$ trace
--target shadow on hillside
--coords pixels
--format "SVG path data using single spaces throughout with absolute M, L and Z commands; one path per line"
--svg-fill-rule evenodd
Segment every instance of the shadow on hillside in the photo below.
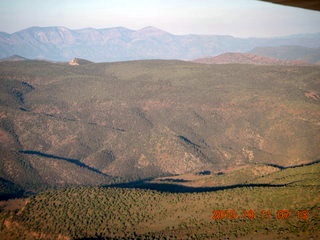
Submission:
M 25 192 L 24 190 L 20 190 L 20 191 L 13 193 L 1 193 L 0 191 L 0 201 L 6 201 L 10 199 L 21 198 L 25 196 Z
M 147 179 L 149 180 L 143 180 L 132 182 L 126 183 L 122 183 L 109 185 L 105 185 L 104 187 L 125 188 L 134 188 L 141 189 L 154 190 L 162 192 L 177 193 L 190 193 L 209 192 L 221 190 L 233 189 L 237 188 L 260 187 L 283 187 L 287 185 L 285 184 L 280 184 L 276 185 L 270 184 L 238 184 L 226 186 L 206 187 L 193 187 L 180 185 L 176 184 L 154 183 L 146 182 L 151 179 Z
M 153 178 L 151 178 L 125 183 L 121 183 L 109 185 L 105 185 L 104 187 L 130 188 L 145 189 L 150 190 L 154 190 L 162 192 L 179 193 L 193 193 L 206 192 L 223 190 L 239 188 L 260 187 L 268 188 L 271 187 L 283 187 L 288 186 L 293 183 L 281 184 L 253 184 L 255 183 L 247 184 L 237 184 L 225 186 L 205 187 L 195 187 L 179 185 L 174 183 L 184 182 L 188 182 L 188 180 L 178 179 L 173 179 L 168 183 L 154 183 L 150 182 Z M 286 167 L 278 165 L 272 164 L 265 164 L 267 165 L 279 168 L 281 170 L 308 166 L 320 163 L 320 159 L 312 162 L 304 164 L 297 165 Z M 159 181 L 165 181 L 170 179 L 164 179 Z
M 269 163 L 265 164 L 265 165 L 277 168 L 281 170 L 289 169 L 292 168 L 303 167 L 313 165 L 319 163 L 320 163 L 320 159 L 309 163 L 302 164 L 290 166 L 287 167 L 275 164 L 267 164 Z
M 70 163 L 74 164 L 80 167 L 85 168 L 89 170 L 106 176 L 109 176 L 105 174 L 96 169 L 89 166 L 83 163 L 77 159 L 68 158 L 54 155 L 41 152 L 37 151 L 29 150 L 22 150 L 18 152 L 20 153 L 30 155 L 34 155 L 47 158 L 61 160 L 66 161 Z
M 25 192 L 21 187 L 11 181 L 8 180 L 1 177 L 0 178 L 0 201 L 7 200 L 14 198 L 19 198 L 23 196 Z

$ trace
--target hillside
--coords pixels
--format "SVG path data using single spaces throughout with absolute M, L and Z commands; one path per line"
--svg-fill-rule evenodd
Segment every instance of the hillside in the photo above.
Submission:
M 238 187 L 250 186 L 254 187 L 291 186 L 300 186 L 319 185 L 320 179 L 320 161 L 316 161 L 316 162 L 304 165 L 285 167 L 266 164 L 249 164 L 233 168 L 226 169 L 222 171 L 209 170 L 205 171 L 172 176 L 163 177 L 150 180 L 146 180 L 134 185 L 137 188 L 166 191 L 166 189 L 177 189 L 177 192 L 190 192 L 211 191 L 223 189 L 232 189 Z M 117 184 L 121 186 L 132 187 L 130 184 Z
M 286 61 L 298 60 L 306 62 L 312 64 L 319 64 L 320 62 L 320 48 L 309 48 L 298 46 L 281 46 L 277 47 L 259 47 L 255 48 L 248 53 L 255 54 L 267 57 L 276 58 Z
M 320 235 L 319 163 L 312 165 L 274 171 L 263 176 L 256 173 L 257 168 L 249 172 L 255 176 L 254 184 L 241 185 L 241 181 L 219 188 L 214 188 L 209 191 L 178 194 L 173 192 L 163 192 L 137 189 L 117 188 L 90 188 L 80 187 L 46 191 L 30 198 L 0 202 L 0 237 L 9 240 L 18 238 L 29 239 L 151 239 L 297 239 L 318 239 Z M 211 178 L 222 178 L 229 179 L 238 174 L 240 170 L 225 172 L 226 176 L 211 174 Z
M 227 52 L 247 52 L 256 47 L 263 47 L 287 45 L 295 45 L 312 48 L 320 48 L 320 34 L 306 34 L 273 38 L 239 38 L 230 36 L 210 35 L 175 35 L 154 27 L 147 27 L 137 30 L 133 30 L 121 27 L 101 29 L 88 28 L 84 29 L 76 30 L 69 29 L 65 27 L 32 27 L 11 34 L 3 33 L 0 34 L 0 58 L 5 58 L 15 54 L 24 56 L 30 59 L 45 59 L 53 61 L 68 61 L 75 57 L 86 59 L 96 62 L 138 60 L 141 59 L 174 59 L 189 60 L 203 57 L 204 56 L 213 56 Z
M 286 61 L 275 58 L 266 57 L 253 54 L 249 53 L 225 53 L 220 55 L 213 57 L 202 58 L 193 60 L 193 62 L 199 63 L 210 64 L 228 64 L 232 63 L 243 64 L 247 64 L 268 65 L 284 65 L 291 66 L 298 65 L 302 66 L 304 65 L 308 65 L 307 62 L 299 61 Z
M 1 59 L 0 60 L 1 61 L 14 61 L 12 62 L 19 61 L 23 61 L 28 60 L 28 59 L 18 55 L 14 55 Z
M 313 162 L 319 159 L 319 151 L 320 87 L 319 83 L 320 71 L 319 67 L 288 66 L 262 66 L 234 64 L 208 65 L 178 61 L 163 61 L 156 60 L 115 63 L 95 63 L 77 66 L 38 61 L 6 62 L 0 63 L 0 156 L 0 172 L 3 184 L 3 199 L 15 192 L 21 195 L 21 191 L 37 191 L 50 187 L 59 187 L 81 185 L 97 186 L 155 177 L 190 173 L 208 170 L 220 172 L 230 168 L 250 164 L 271 164 L 285 167 Z

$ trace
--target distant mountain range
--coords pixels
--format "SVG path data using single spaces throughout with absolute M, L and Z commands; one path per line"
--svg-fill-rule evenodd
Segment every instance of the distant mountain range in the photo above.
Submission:
M 0 58 L 6 58 L 14 55 L 18 55 L 32 59 L 46 59 L 56 61 L 68 61 L 74 57 L 87 59 L 91 61 L 99 62 L 110 61 L 121 61 L 143 59 L 176 59 L 189 60 L 199 58 L 206 56 L 215 56 L 227 52 L 247 52 L 258 47 L 277 47 L 285 45 L 293 45 L 308 48 L 320 48 L 320 33 L 312 34 L 304 34 L 273 38 L 238 38 L 230 36 L 210 35 L 175 35 L 154 27 L 147 27 L 136 31 L 121 27 L 114 28 L 100 29 L 89 28 L 77 30 L 73 30 L 63 27 L 33 27 L 11 34 L 0 32 Z

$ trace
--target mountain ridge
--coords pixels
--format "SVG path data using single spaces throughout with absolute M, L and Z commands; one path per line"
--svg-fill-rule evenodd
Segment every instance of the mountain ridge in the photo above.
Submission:
M 11 34 L 5 33 L 0 33 L 0 58 L 5 58 L 14 55 L 20 55 L 30 59 L 45 59 L 55 61 L 67 61 L 74 57 L 86 59 L 96 62 L 136 60 L 143 59 L 172 59 L 189 60 L 203 57 L 204 56 L 214 56 L 226 52 L 247 52 L 256 47 L 276 46 L 285 45 L 299 45 L 305 47 L 317 48 L 320 47 L 320 34 L 305 34 L 271 38 L 240 38 L 231 36 L 217 35 L 197 35 L 193 34 L 181 35 L 176 35 L 152 26 L 150 26 L 137 30 L 133 30 L 125 27 L 105 28 L 98 29 L 94 28 L 70 29 L 62 26 L 40 27 L 35 26 Z
M 277 65 L 298 66 L 303 66 L 312 65 L 302 60 L 283 60 L 275 58 L 263 56 L 264 55 L 258 55 L 250 53 L 240 53 L 230 52 L 228 53 L 224 53 L 214 57 L 209 57 L 197 59 L 196 59 L 192 61 L 197 63 L 212 64 L 227 64 L 231 63 L 246 64 L 269 65 Z

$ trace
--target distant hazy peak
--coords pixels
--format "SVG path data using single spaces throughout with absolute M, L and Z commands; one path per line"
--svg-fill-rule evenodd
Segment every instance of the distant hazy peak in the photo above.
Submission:
M 34 32 L 39 31 L 71 31 L 71 30 L 65 27 L 61 26 L 53 26 L 43 27 L 37 26 L 34 26 L 27 28 L 17 32 L 16 33 L 24 31 Z
M 167 32 L 155 27 L 151 26 L 146 26 L 148 27 L 145 27 L 139 30 L 136 31 L 139 33 L 144 33 L 150 35 L 156 35 L 169 34 L 171 34 Z
M 29 59 L 23 57 L 19 55 L 13 55 L 11 56 L 0 60 L 1 61 L 9 61 L 13 62 L 18 61 L 24 61 Z

